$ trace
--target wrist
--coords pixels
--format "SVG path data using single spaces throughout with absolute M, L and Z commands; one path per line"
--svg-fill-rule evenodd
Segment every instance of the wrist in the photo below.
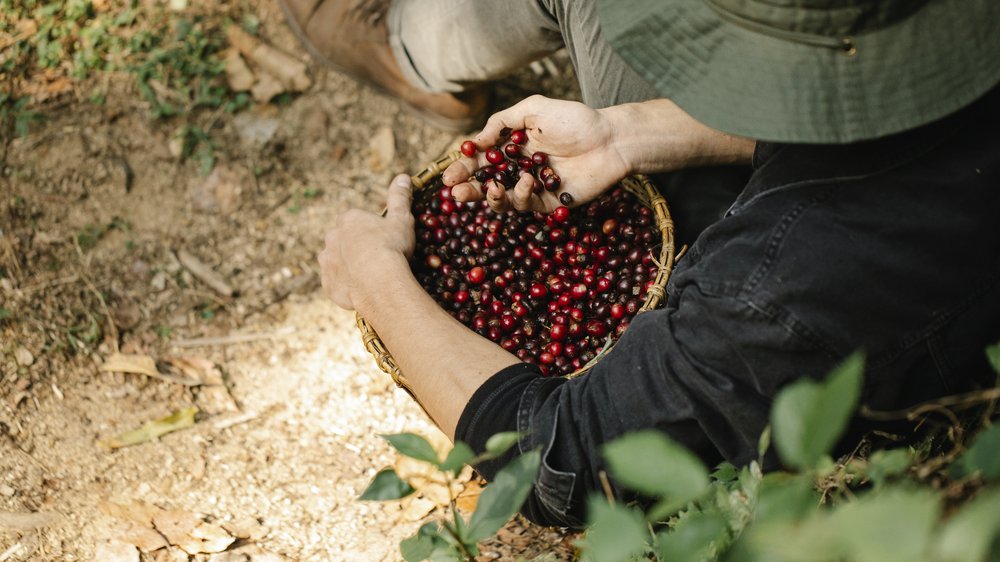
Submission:
M 366 318 L 376 314 L 379 306 L 384 300 L 387 293 L 400 290 L 401 286 L 409 281 L 415 284 L 416 280 L 413 276 L 407 259 L 403 254 L 387 252 L 374 252 L 356 261 L 357 266 L 352 274 L 351 299 L 357 312 Z
M 646 174 L 669 171 L 689 167 L 730 164 L 748 164 L 751 160 L 755 141 L 731 135 L 711 128 L 692 118 L 668 99 L 657 99 L 644 102 L 618 105 L 600 110 L 612 126 L 611 145 L 625 164 L 628 174 Z

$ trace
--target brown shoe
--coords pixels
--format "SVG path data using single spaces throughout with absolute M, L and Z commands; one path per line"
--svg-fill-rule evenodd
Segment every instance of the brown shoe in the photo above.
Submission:
M 319 61 L 330 67 L 403 102 L 404 106 L 437 127 L 452 131 L 468 131 L 482 125 L 486 119 L 487 99 L 483 89 L 474 89 L 458 94 L 426 92 L 410 84 L 404 77 L 389 45 L 385 19 L 388 9 L 388 0 L 279 0 L 289 26 L 309 52 Z

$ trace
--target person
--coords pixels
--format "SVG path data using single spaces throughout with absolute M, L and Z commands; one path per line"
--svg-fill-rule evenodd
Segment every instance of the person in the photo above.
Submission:
M 520 443 L 506 457 L 477 467 L 488 479 L 512 456 L 541 448 L 543 463 L 522 513 L 540 524 L 581 527 L 588 494 L 601 489 L 601 445 L 639 428 L 657 428 L 711 464 L 726 460 L 740 466 L 757 457 L 757 443 L 776 393 L 791 380 L 822 377 L 854 350 L 865 350 L 867 361 L 861 402 L 871 410 L 896 410 L 925 400 L 996 383 L 982 350 L 1000 336 L 1000 41 L 991 28 L 1000 6 L 989 1 L 927 0 L 904 2 L 801 0 L 777 5 L 759 0 L 630 0 L 623 2 L 515 1 L 502 3 L 398 2 L 389 6 L 385 42 L 406 79 L 430 91 L 453 94 L 551 49 L 561 34 L 579 74 L 585 104 L 533 97 L 492 116 L 475 140 L 481 149 L 495 142 L 502 127 L 527 128 L 529 150 L 544 150 L 578 204 L 587 201 L 625 175 L 718 163 L 749 163 L 753 173 L 726 211 L 702 231 L 672 271 L 664 308 L 639 314 L 613 350 L 587 374 L 575 379 L 550 378 L 457 322 L 419 287 L 406 262 L 414 246 L 410 180 L 401 174 L 389 186 L 385 217 L 352 209 L 338 218 L 319 257 L 325 291 L 339 306 L 357 310 L 375 327 L 424 407 L 445 432 L 479 450 L 494 432 L 517 430 Z M 529 194 L 525 179 L 511 190 L 492 187 L 486 197 L 495 208 L 548 209 L 554 204 L 547 194 Z M 468 177 L 476 162 L 465 158 L 444 172 L 457 198 L 478 197 Z M 875 421 L 857 415 L 842 446 L 874 426 Z M 628 499 L 628 493 L 612 480 L 612 492 Z

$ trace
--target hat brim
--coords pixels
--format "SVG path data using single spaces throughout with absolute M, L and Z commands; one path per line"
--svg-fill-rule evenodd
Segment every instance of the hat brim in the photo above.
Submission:
M 920 126 L 946 116 L 972 102 L 1000 82 L 1000 0 L 933 0 L 903 20 L 879 30 L 851 36 L 857 52 L 808 45 L 762 34 L 724 20 L 702 0 L 605 0 L 598 5 L 603 34 L 615 49 L 647 81 L 699 121 L 729 133 L 769 141 L 811 143 L 843 143 L 880 137 Z

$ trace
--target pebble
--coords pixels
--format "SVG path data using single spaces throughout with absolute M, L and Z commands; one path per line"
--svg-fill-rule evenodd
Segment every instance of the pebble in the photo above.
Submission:
M 13 497 L 16 492 L 13 488 L 5 484 L 0 484 L 0 495 L 7 497 Z
M 29 350 L 24 347 L 18 347 L 14 353 L 15 359 L 19 365 L 24 366 L 29 366 L 33 364 L 35 359 L 33 355 Z

